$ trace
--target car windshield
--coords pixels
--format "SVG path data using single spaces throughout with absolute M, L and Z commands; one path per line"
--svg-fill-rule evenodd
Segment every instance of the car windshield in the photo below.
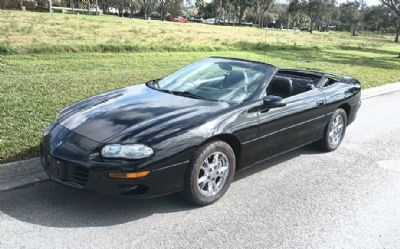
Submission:
M 158 81 L 154 81 L 148 85 L 159 90 L 173 94 L 189 97 L 209 100 L 229 102 L 242 102 L 249 99 L 257 93 L 267 78 L 272 77 L 275 67 L 265 64 L 230 59 L 218 58 L 207 58 L 187 66 L 180 70 Z

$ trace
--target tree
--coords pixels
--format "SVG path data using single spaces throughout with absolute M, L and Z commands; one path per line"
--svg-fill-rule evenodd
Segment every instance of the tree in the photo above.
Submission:
M 347 5 L 348 11 L 349 9 L 351 16 L 350 14 L 349 20 L 351 23 L 351 32 L 352 36 L 356 36 L 356 33 L 358 28 L 364 17 L 364 12 L 366 5 L 364 1 L 365 0 L 355 0 L 353 1 L 349 1 Z
M 210 18 L 212 17 L 214 12 L 215 12 L 214 8 L 214 4 L 211 2 L 207 3 L 203 0 L 196 0 L 195 5 L 198 9 L 198 15 L 206 19 Z
M 173 16 L 180 16 L 182 14 L 183 4 L 183 0 L 169 0 L 169 2 L 167 6 L 168 8 L 168 12 Z
M 275 27 L 278 27 L 282 29 L 285 27 L 288 28 L 288 23 L 290 20 L 290 15 L 288 11 L 288 4 L 276 3 L 274 5 L 269 11 L 273 17 L 273 21 L 275 21 Z
M 297 22 L 298 24 L 302 18 L 303 13 L 302 6 L 300 0 L 291 0 L 288 6 L 288 13 L 292 19 L 289 21 L 288 26 L 289 27 L 291 23 L 290 22 L 292 22 L 294 26 L 297 26 Z
M 233 0 L 232 3 L 236 10 L 237 8 L 239 12 L 238 20 L 239 18 L 239 24 L 241 24 L 243 20 L 244 14 L 247 8 L 251 6 L 252 2 L 251 0 Z
M 366 8 L 364 17 L 363 22 L 365 29 L 366 30 L 370 31 L 375 32 L 378 34 L 385 32 L 387 32 L 389 28 L 390 29 L 394 28 L 393 24 L 391 19 L 392 13 L 391 9 L 383 5 L 378 5 L 380 6 L 374 6 L 368 7 Z
M 256 16 L 256 22 L 260 28 L 263 28 L 265 25 L 265 18 L 269 9 L 270 9 L 274 1 L 275 0 L 255 0 Z
M 48 0 L 48 10 L 51 14 L 52 10 L 52 0 Z
M 334 3 L 332 0 L 302 0 L 301 4 L 300 2 L 300 7 L 307 16 L 308 16 L 309 20 L 309 32 L 311 33 L 313 32 L 314 24 L 318 21 L 320 21 L 322 17 L 328 13 L 332 7 Z
M 356 0 L 354 1 L 348 1 L 347 3 L 343 3 L 339 6 L 339 10 L 338 21 L 340 26 L 342 30 L 345 30 L 352 33 L 350 34 L 355 37 L 360 26 L 364 25 L 366 6 L 365 2 L 362 0 L 360 1 Z
M 222 8 L 223 0 L 214 0 L 214 4 L 215 18 L 214 24 L 220 23 L 220 17 L 222 10 Z
M 394 13 L 390 15 L 390 19 L 392 22 L 395 28 L 396 32 L 395 36 L 395 40 L 393 41 L 398 42 L 399 42 L 400 30 L 400 17 Z M 400 58 L 400 53 L 399 56 Z
M 163 22 L 165 20 L 168 10 L 168 5 L 170 1 L 171 0 L 159 0 L 159 6 L 160 18 Z
M 98 0 L 82 0 L 83 3 L 87 6 L 88 14 L 89 16 L 90 14 L 90 8 L 91 4 L 94 4 L 96 8 L 95 16 L 96 15 L 100 14 L 98 12 Z
M 396 31 L 395 42 L 399 42 L 400 24 L 400 0 L 380 0 L 383 4 L 390 8 L 393 12 L 393 16 L 392 19 L 394 24 L 396 28 Z
M 144 13 L 144 18 L 147 19 L 149 17 L 153 7 L 154 7 L 154 0 L 138 0 L 139 4 L 142 6 Z
M 133 18 L 133 16 L 136 11 L 138 7 L 138 3 L 137 0 L 126 0 L 130 11 L 129 16 L 131 18 Z

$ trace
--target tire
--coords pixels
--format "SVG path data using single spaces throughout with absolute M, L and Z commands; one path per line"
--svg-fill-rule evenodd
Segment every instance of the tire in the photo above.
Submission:
M 235 155 L 231 147 L 226 143 L 222 141 L 213 141 L 206 144 L 199 148 L 194 154 L 189 164 L 185 174 L 184 183 L 184 190 L 182 193 L 185 199 L 198 206 L 202 206 L 209 205 L 215 202 L 225 194 L 229 187 L 234 175 L 236 167 L 236 160 Z
M 329 152 L 336 150 L 340 145 L 345 135 L 345 133 L 347 125 L 347 114 L 343 109 L 339 108 L 333 113 L 331 118 L 325 130 L 323 138 L 317 142 L 318 147 L 324 151 Z M 340 130 L 336 129 L 337 132 L 333 131 L 335 130 L 335 125 L 337 129 L 338 128 L 335 124 L 335 123 L 340 121 L 338 120 L 342 120 L 341 124 L 342 126 Z M 331 134 L 339 134 L 338 138 Z

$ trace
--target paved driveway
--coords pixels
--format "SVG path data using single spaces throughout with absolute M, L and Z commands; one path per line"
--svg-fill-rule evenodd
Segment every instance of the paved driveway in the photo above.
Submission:
M 0 248 L 195 248 L 384 248 L 400 248 L 400 92 L 365 100 L 355 123 L 350 126 L 345 139 L 339 150 L 326 154 L 318 152 L 311 145 L 240 173 L 223 199 L 213 205 L 202 208 L 194 208 L 175 195 L 157 199 L 139 200 L 113 199 L 68 188 L 48 181 L 32 186 L 0 194 Z

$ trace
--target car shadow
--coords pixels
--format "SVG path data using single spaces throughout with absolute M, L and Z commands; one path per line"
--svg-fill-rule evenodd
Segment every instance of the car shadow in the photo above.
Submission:
M 247 177 L 248 176 L 252 175 L 265 170 L 274 166 L 278 165 L 283 162 L 291 160 L 301 155 L 311 154 L 319 154 L 324 153 L 323 151 L 319 150 L 312 144 L 306 146 L 290 152 L 270 159 L 247 168 L 240 170 L 235 174 L 234 181 L 237 181 Z
M 60 185 L 51 181 L 47 181 L 27 187 L 6 192 L 0 193 L 0 212 L 9 216 L 22 222 L 51 227 L 100 227 L 121 224 L 145 218 L 154 214 L 183 212 L 197 208 L 184 200 L 177 194 L 151 199 L 144 199 L 138 200 L 108 197 L 85 191 L 81 191 Z M 236 175 L 235 180 L 236 181 L 279 164 L 279 163 L 293 159 L 302 154 L 316 154 L 318 151 L 308 146 L 276 158 L 243 170 Z

